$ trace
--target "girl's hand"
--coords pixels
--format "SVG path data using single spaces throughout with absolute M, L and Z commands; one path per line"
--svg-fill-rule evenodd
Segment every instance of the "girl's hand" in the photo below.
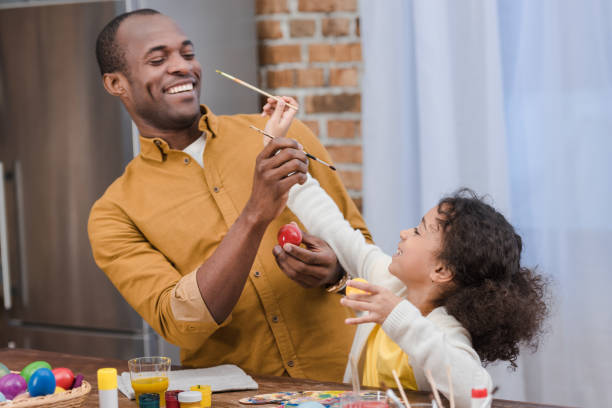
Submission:
M 287 104 L 298 105 L 296 101 L 292 98 L 287 96 L 282 96 L 280 102 L 272 98 L 268 98 L 267 101 L 262 110 L 262 116 L 269 116 L 269 117 L 264 130 L 273 137 L 285 137 L 297 111 L 294 109 L 287 106 Z M 264 136 L 264 145 L 267 145 L 270 139 Z
M 344 305 L 358 311 L 364 311 L 369 312 L 362 316 L 351 318 L 347 318 L 345 321 L 346 324 L 357 324 L 371 322 L 382 324 L 387 317 L 399 302 L 400 303 L 403 299 L 397 296 L 392 292 L 386 288 L 368 283 L 350 280 L 346 285 L 366 291 L 368 293 L 351 294 L 342 298 L 340 302 Z

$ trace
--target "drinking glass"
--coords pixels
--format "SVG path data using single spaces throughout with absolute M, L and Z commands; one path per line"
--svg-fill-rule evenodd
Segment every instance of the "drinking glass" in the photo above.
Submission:
M 132 359 L 128 361 L 131 383 L 136 395 L 136 401 L 138 402 L 140 394 L 149 393 L 156 393 L 160 395 L 160 406 L 165 408 L 165 399 L 164 394 L 168 387 L 168 375 L 171 365 L 171 358 L 157 356 L 155 357 L 141 357 Z

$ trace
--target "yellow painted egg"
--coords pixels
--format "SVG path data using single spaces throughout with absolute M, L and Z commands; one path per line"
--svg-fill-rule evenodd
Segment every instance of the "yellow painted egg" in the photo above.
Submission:
M 346 295 L 367 293 L 369 293 L 365 291 L 351 286 L 347 286 L 346 289 Z M 367 283 L 367 282 L 365 279 L 361 278 L 355 278 L 350 280 L 355 281 Z

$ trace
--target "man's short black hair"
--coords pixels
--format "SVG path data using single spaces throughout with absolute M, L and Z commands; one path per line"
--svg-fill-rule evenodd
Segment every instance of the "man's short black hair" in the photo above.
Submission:
M 157 11 L 149 8 L 145 8 L 124 13 L 117 16 L 104 27 L 98 36 L 96 43 L 96 55 L 101 74 L 110 73 L 119 71 L 125 73 L 126 71 L 125 52 L 119 46 L 116 41 L 116 34 L 122 22 L 129 17 L 136 15 L 146 15 L 161 14 Z

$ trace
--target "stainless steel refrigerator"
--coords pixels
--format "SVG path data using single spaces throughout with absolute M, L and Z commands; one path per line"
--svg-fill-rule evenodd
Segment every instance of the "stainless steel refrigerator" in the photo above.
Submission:
M 256 112 L 258 95 L 214 75 L 215 68 L 232 73 L 251 83 L 256 83 L 256 57 L 254 3 L 240 0 L 185 0 L 178 2 L 155 0 L 128 1 L 72 2 L 31 7 L 32 2 L 0 1 L 0 251 L 1 257 L 0 348 L 8 346 L 122 358 L 159 353 L 177 358 L 177 351 L 157 337 L 123 299 L 93 260 L 87 234 L 87 221 L 91 205 L 121 173 L 133 154 L 131 121 L 119 102 L 104 91 L 95 58 L 95 40 L 102 27 L 116 15 L 132 8 L 153 7 L 174 17 L 196 43 L 196 50 L 204 67 L 202 101 L 210 105 L 217 113 Z M 26 6 L 9 8 L 19 2 Z
M 128 357 L 144 354 L 144 332 L 142 321 L 123 299 L 93 261 L 87 235 L 87 220 L 91 205 L 121 172 L 132 155 L 130 122 L 117 103 L 102 87 L 95 59 L 95 39 L 102 26 L 116 14 L 119 3 L 98 3 L 16 8 L 0 10 L 0 160 L 2 172 L 0 187 L 0 208 L 3 219 L 0 244 L 2 254 L 2 298 L 3 306 L 0 347 L 8 345 L 89 355 Z

